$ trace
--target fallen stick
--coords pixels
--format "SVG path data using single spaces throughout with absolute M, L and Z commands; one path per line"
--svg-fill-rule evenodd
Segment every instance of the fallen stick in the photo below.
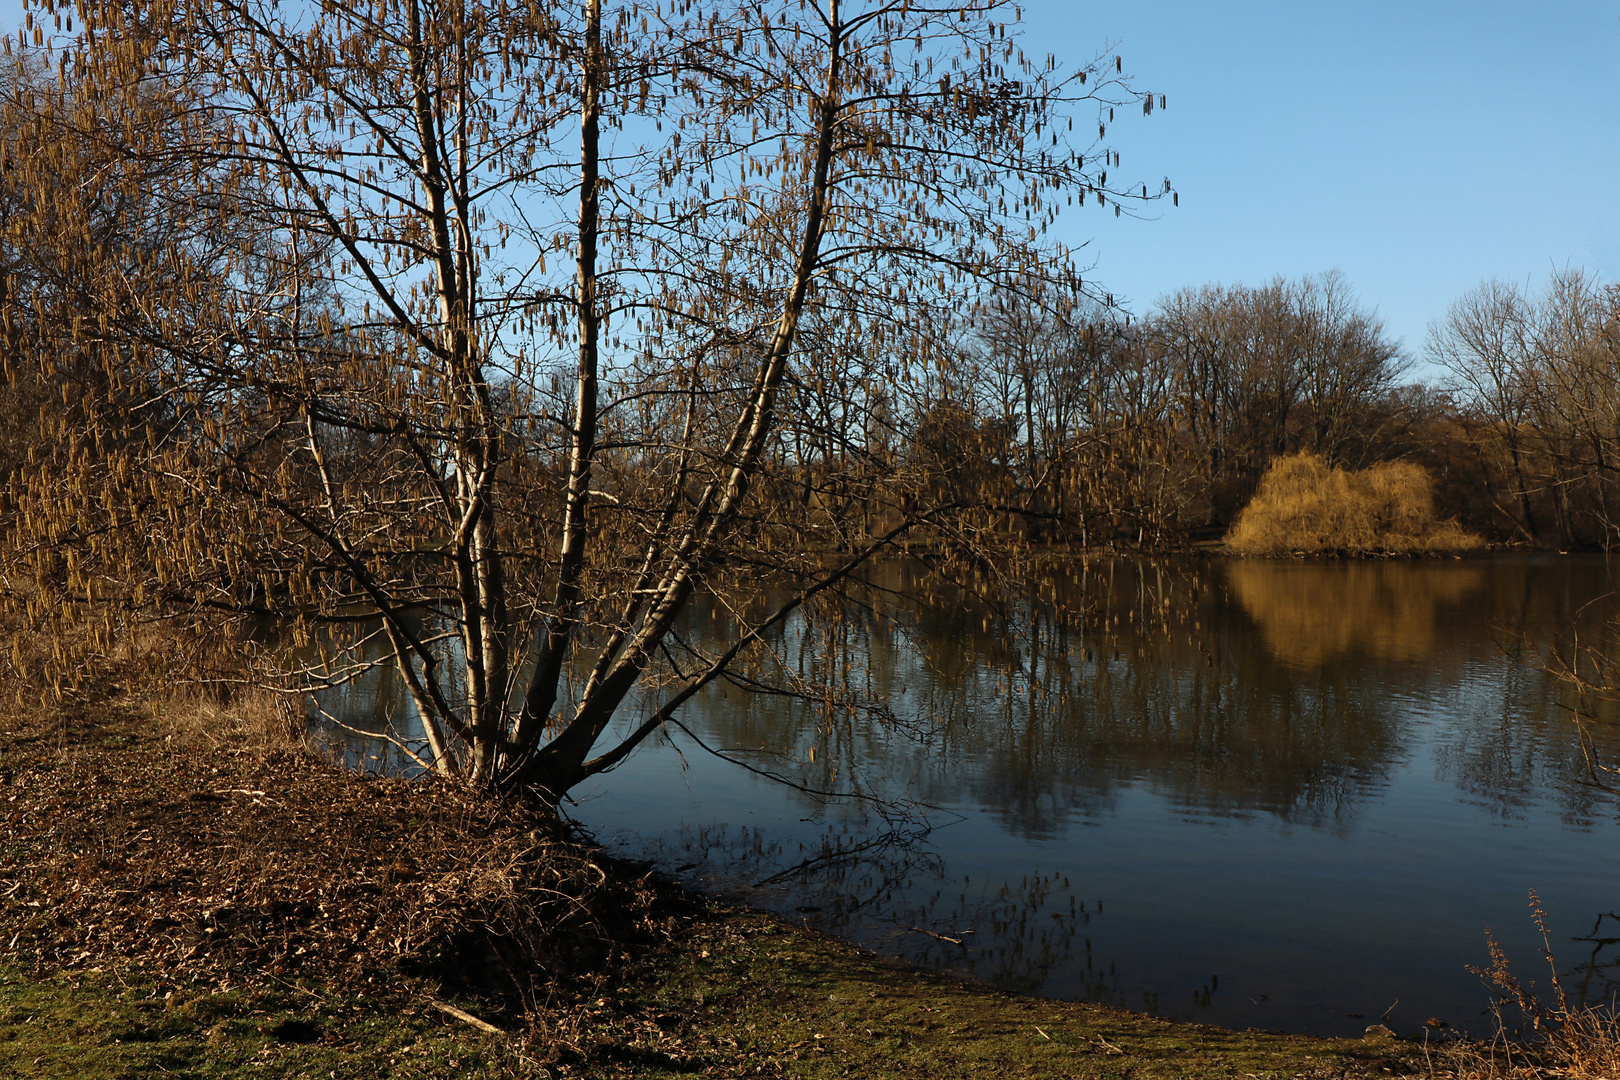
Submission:
M 962 938 L 949 936 L 932 931 L 914 925 L 909 928 L 911 932 L 920 933 L 951 944 L 959 946 L 963 946 L 964 942 Z
M 504 1030 L 452 1005 L 435 1000 L 430 1000 L 431 1006 L 488 1034 L 503 1035 L 507 1034 Z

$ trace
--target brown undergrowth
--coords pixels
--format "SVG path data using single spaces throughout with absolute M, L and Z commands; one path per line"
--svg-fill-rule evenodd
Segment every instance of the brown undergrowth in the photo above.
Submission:
M 1407 462 L 1387 462 L 1358 471 L 1330 467 L 1318 456 L 1304 452 L 1275 459 L 1262 479 L 1254 497 L 1234 523 L 1224 542 L 1231 551 L 1252 555 L 1278 555 L 1302 553 L 1383 554 L 1449 553 L 1479 548 L 1483 539 L 1435 516 L 1431 478 L 1421 466 Z
M 0 937 L 8 958 L 43 977 L 66 971 L 128 970 L 184 990 L 306 985 L 409 995 L 447 991 L 476 996 L 486 1015 L 507 1026 L 541 1025 L 549 1045 L 565 1049 L 580 1012 L 628 952 L 665 937 L 675 895 L 564 836 L 555 821 L 517 806 L 473 798 L 452 784 L 361 775 L 320 759 L 296 743 L 281 712 L 260 698 L 223 702 L 208 694 L 136 704 L 110 683 L 111 699 L 0 718 Z

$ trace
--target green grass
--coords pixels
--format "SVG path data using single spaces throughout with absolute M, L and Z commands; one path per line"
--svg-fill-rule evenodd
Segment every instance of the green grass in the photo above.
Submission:
M 0 1075 L 18 1080 L 142 1080 L 166 1076 L 204 1080 L 247 1075 L 270 1078 L 350 1078 L 503 1077 L 517 1075 L 515 1055 L 496 1040 L 420 1007 L 287 988 L 286 992 L 200 992 L 160 995 L 151 983 L 103 973 L 65 973 L 38 980 L 10 967 L 0 969 Z
M 915 1080 L 967 1077 L 1082 1078 L 1101 1080 L 1373 1077 L 1414 1072 L 1423 1064 L 1420 1049 L 1408 1043 L 1327 1040 L 1172 1023 L 1113 1009 L 1019 997 L 877 959 L 849 946 L 794 930 L 767 916 L 715 908 L 712 918 L 695 920 L 683 948 L 661 954 L 546 1030 L 491 1036 L 433 1009 L 423 984 L 374 995 L 297 988 L 169 993 L 145 979 L 103 972 L 65 972 L 37 979 L 15 967 L 0 967 L 0 1075 L 25 1080 L 138 1080 L 154 1077 L 378 1078 L 691 1077 L 889 1078 Z
M 1103 1078 L 1306 1077 L 1374 1076 L 1413 1072 L 1422 1061 L 1421 1049 L 1409 1043 L 1326 1040 L 1173 1023 L 1115 1009 L 1021 997 L 882 960 L 849 946 L 792 929 L 762 915 L 735 913 L 695 929 L 686 948 L 666 956 L 645 976 L 621 988 L 614 1013 L 638 1018 L 640 1036 L 621 1021 L 620 1061 L 637 1060 L 641 1076 L 673 1076 L 696 1069 L 715 1075 L 768 1075 L 813 1078 L 854 1076 L 922 1080 L 953 1077 Z

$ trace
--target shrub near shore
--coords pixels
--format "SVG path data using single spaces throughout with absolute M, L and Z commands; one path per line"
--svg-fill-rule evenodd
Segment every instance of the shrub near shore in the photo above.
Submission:
M 1385 462 L 1357 471 L 1331 467 L 1315 454 L 1304 452 L 1275 459 L 1265 474 L 1253 499 L 1240 514 L 1224 540 L 1228 550 L 1250 555 L 1277 555 L 1295 553 L 1398 554 L 1454 553 L 1482 547 L 1483 539 L 1435 516 L 1431 478 L 1424 468 L 1409 462 Z

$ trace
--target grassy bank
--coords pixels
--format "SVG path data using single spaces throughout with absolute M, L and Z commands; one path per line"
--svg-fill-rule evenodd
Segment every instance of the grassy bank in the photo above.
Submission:
M 1421 1068 L 1422 1058 L 1410 1044 L 1324 1041 L 1169 1024 L 1111 1010 L 1012 997 L 892 965 L 746 912 L 709 912 L 694 922 L 681 946 L 668 948 L 609 986 L 589 1006 L 514 1024 L 510 1033 L 488 1034 L 439 1009 L 441 1001 L 474 1016 L 486 1003 L 474 997 L 441 998 L 432 984 L 413 983 L 359 993 L 269 980 L 227 990 L 205 987 L 176 991 L 164 980 L 117 971 L 65 970 L 43 976 L 9 964 L 0 975 L 0 1074 L 22 1078 L 186 1076 L 344 1077 L 739 1076 L 834 1077 L 1325 1077 L 1402 1075 Z
M 284 744 L 261 752 L 240 742 L 252 718 L 215 709 L 200 727 L 186 717 L 116 698 L 63 714 L 7 719 L 0 758 L 0 943 L 0 1075 L 22 1077 L 423 1077 L 661 1076 L 901 1077 L 1335 1077 L 1403 1074 L 1427 1069 L 1421 1046 L 1397 1041 L 1335 1041 L 1173 1024 L 1107 1008 L 1016 997 L 886 961 L 766 916 L 700 899 L 559 837 L 518 810 L 471 803 L 444 786 L 353 776 Z

